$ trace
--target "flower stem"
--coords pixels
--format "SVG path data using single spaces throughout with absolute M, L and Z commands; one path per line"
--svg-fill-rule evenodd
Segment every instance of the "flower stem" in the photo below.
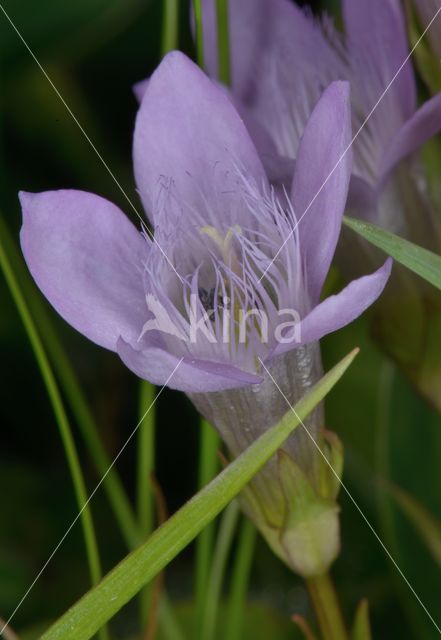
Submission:
M 162 41 L 161 45 L 162 51 L 162 55 L 166 54 L 170 51 L 178 48 L 178 31 L 179 9 L 179 0 L 164 0 L 163 5 L 162 36 Z
M 138 454 L 137 469 L 137 509 L 140 529 L 142 537 L 146 539 L 153 529 L 154 523 L 154 510 L 152 490 L 150 479 L 154 466 L 155 432 L 154 428 L 155 422 L 155 412 L 153 407 L 144 418 L 138 430 L 138 441 L 137 450 Z M 140 420 L 154 401 L 154 386 L 145 381 L 141 381 L 139 409 Z M 143 626 L 146 622 L 151 596 L 151 586 L 147 585 L 140 593 L 141 621 Z
M 230 84 L 230 58 L 229 35 L 228 12 L 228 0 L 216 0 L 217 20 L 218 53 L 218 68 L 219 80 L 227 86 Z
M 313 577 L 306 580 L 309 593 L 314 607 L 321 632 L 324 640 L 348 640 L 348 636 L 335 589 L 329 574 Z
M 205 616 L 207 593 L 212 556 L 215 528 L 212 522 L 201 532 L 197 539 L 196 546 L 196 559 L 195 576 L 196 626 L 198 637 L 204 640 L 201 635 L 202 623 Z M 204 487 L 216 474 L 218 467 L 218 461 L 217 452 L 219 444 L 219 438 L 215 430 L 205 421 L 201 419 L 200 430 L 200 441 L 198 483 L 199 488 Z
M 194 6 L 195 29 L 196 51 L 196 57 L 198 65 L 203 69 L 204 67 L 204 45 L 203 34 L 202 11 L 202 0 L 194 0 L 193 6 Z
M 235 560 L 231 582 L 227 622 L 225 637 L 229 640 L 240 640 L 243 636 L 243 628 L 244 614 L 251 567 L 254 553 L 257 531 L 253 523 L 245 517 L 242 523 L 238 546 L 235 556 Z
M 218 608 L 221 597 L 222 584 L 224 579 L 227 561 L 240 513 L 238 501 L 235 500 L 228 505 L 224 512 L 220 523 L 216 546 L 213 556 L 211 573 L 207 593 L 205 611 L 205 615 L 201 627 L 201 637 L 205 640 L 214 640 L 216 631 L 217 618 Z

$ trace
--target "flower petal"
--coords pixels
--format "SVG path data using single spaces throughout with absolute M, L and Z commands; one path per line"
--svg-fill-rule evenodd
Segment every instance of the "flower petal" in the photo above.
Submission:
M 344 0 L 343 5 L 344 18 L 353 60 L 360 59 L 360 64 L 358 82 L 370 87 L 373 92 L 373 103 L 367 105 L 367 112 L 371 109 L 384 90 L 390 85 L 377 111 L 389 114 L 393 126 L 394 117 L 399 124 L 400 118 L 403 122 L 412 115 L 416 107 L 416 85 L 412 65 L 410 61 L 407 34 L 403 9 L 399 0 Z
M 383 185 L 393 169 L 402 159 L 416 151 L 426 142 L 441 130 L 441 92 L 425 103 L 405 124 L 399 131 L 390 144 L 384 157 L 381 169 L 381 181 Z
M 127 367 L 140 377 L 160 386 L 167 384 L 168 387 L 189 393 L 221 391 L 253 384 L 258 384 L 262 381 L 261 377 L 240 370 L 232 366 L 213 362 L 178 357 L 162 348 L 153 344 L 138 351 L 121 338 L 117 346 L 119 355 Z
M 335 331 L 347 325 L 361 315 L 381 294 L 390 275 L 393 260 L 389 257 L 382 267 L 372 274 L 364 276 L 353 281 L 338 294 L 329 297 L 312 310 L 301 322 L 299 333 L 303 344 L 318 340 L 327 334 Z
M 324 336 L 345 326 L 361 315 L 381 294 L 390 275 L 392 264 L 392 259 L 388 258 L 382 267 L 373 273 L 353 281 L 338 294 L 329 297 L 315 307 L 300 323 L 293 331 L 284 335 L 283 339 L 273 351 L 270 357 L 274 357 L 306 344 L 320 340 Z
M 116 351 L 116 342 L 121 335 L 128 339 L 136 339 L 142 328 L 147 313 L 142 278 L 143 262 L 147 249 L 146 241 L 120 210 L 115 205 L 100 197 L 89 193 L 72 190 L 62 190 L 34 194 L 21 192 L 20 197 L 23 215 L 23 224 L 20 237 L 23 253 L 31 273 L 44 295 L 67 322 L 97 344 Z
M 149 216 L 155 217 L 160 209 L 159 204 L 164 188 L 168 189 L 172 186 L 179 202 L 189 211 L 195 209 L 200 212 L 213 206 L 227 216 L 231 210 L 238 187 L 238 168 L 246 176 L 260 185 L 265 183 L 265 174 L 257 153 L 245 126 L 225 92 L 209 79 L 197 66 L 181 53 L 173 52 L 166 56 L 157 70 L 151 77 L 137 116 L 134 138 L 134 156 L 135 176 L 143 203 Z
M 139 103 L 141 103 L 147 89 L 149 81 L 149 77 L 134 84 L 132 88 L 134 94 Z
M 351 120 L 349 94 L 349 85 L 345 82 L 334 82 L 324 93 L 310 117 L 301 141 L 297 157 L 291 196 L 298 223 L 300 242 L 300 248 L 303 258 L 308 288 L 313 305 L 317 302 L 332 259 L 340 232 L 342 217 L 347 198 L 348 188 L 352 165 L 352 153 L 350 148 L 351 134 Z

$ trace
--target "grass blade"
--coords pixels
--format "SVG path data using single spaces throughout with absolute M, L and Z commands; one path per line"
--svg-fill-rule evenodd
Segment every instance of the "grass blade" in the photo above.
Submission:
M 345 217 L 344 220 L 345 225 L 352 229 L 375 246 L 384 251 L 398 262 L 412 271 L 430 283 L 437 288 L 441 290 L 441 256 L 436 254 L 375 225 L 359 220 L 353 218 Z
M 259 437 L 255 442 L 177 512 L 163 525 L 153 533 L 149 540 L 128 556 L 107 575 L 98 586 L 91 590 L 69 610 L 42 636 L 42 640 L 87 640 L 118 611 L 194 539 L 197 534 L 222 511 L 278 449 L 297 426 L 330 391 L 350 365 L 358 352 L 356 348 L 320 380 L 295 407 L 297 418 L 290 409 L 282 420 Z

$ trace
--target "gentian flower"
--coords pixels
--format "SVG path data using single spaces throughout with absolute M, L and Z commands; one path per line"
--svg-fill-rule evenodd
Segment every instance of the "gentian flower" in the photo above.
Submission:
M 242 0 L 229 5 L 232 71 L 232 93 L 264 159 L 273 165 L 275 156 L 293 160 L 297 155 L 300 141 L 306 123 L 323 90 L 334 80 L 348 80 L 351 86 L 353 132 L 358 133 L 353 145 L 354 161 L 350 203 L 353 212 L 402 235 L 418 236 L 431 244 L 433 237 L 433 219 L 415 221 L 415 210 L 407 211 L 406 202 L 409 189 L 405 184 L 411 182 L 414 190 L 420 191 L 421 176 L 414 162 L 402 176 L 395 169 L 441 129 L 441 93 L 417 109 L 415 80 L 409 55 L 404 15 L 398 0 L 342 0 L 345 35 L 338 33 L 327 15 L 319 21 L 289 0 Z M 205 58 L 207 70 L 212 77 L 217 77 L 217 35 L 214 0 L 203 0 Z M 429 12 L 428 5 L 436 3 L 426 0 L 420 3 Z
M 298 156 L 302 136 L 309 117 L 323 90 L 331 81 L 348 80 L 351 86 L 354 164 L 347 206 L 348 214 L 374 223 L 437 253 L 441 253 L 441 234 L 440 221 L 429 194 L 426 176 L 417 153 L 421 147 L 441 129 L 441 92 L 417 108 L 416 83 L 409 54 L 404 14 L 398 0 L 342 0 L 345 35 L 335 31 L 329 16 L 318 20 L 289 0 L 242 0 L 229 2 L 231 53 L 232 96 L 246 123 L 274 183 L 286 184 L 289 168 Z M 441 317 L 440 294 L 403 269 L 397 268 L 387 295 L 382 297 L 373 326 L 374 334 L 384 350 L 395 360 L 421 392 L 441 410 L 440 367 L 431 356 L 438 340 Z M 379 257 L 376 249 L 347 232 L 338 255 L 343 270 L 353 276 Z M 217 38 L 215 0 L 203 0 L 204 37 L 206 66 L 212 78 L 217 76 Z M 438 2 L 416 0 L 427 25 L 439 6 Z M 434 24 L 431 31 L 435 39 L 440 30 Z
M 154 242 L 145 230 L 138 231 L 116 206 L 94 194 L 70 190 L 21 195 L 23 218 L 21 242 L 26 262 L 40 289 L 64 319 L 95 343 L 117 352 L 125 364 L 141 378 L 184 391 L 219 430 L 233 457 L 287 412 L 286 402 L 266 372 L 270 370 L 289 401 L 294 404 L 322 374 L 318 339 L 354 320 L 380 295 L 390 273 L 390 260 L 374 273 L 354 281 L 338 294 L 320 302 L 320 294 L 339 236 L 351 171 L 351 153 L 343 154 L 351 136 L 348 84 L 338 81 L 326 89 L 305 127 L 290 190 L 278 195 L 270 185 L 251 137 L 227 94 L 181 53 L 168 54 L 148 83 L 137 117 L 134 136 L 134 170 L 140 197 L 154 231 Z M 258 499 L 247 499 L 248 511 L 263 530 L 269 518 L 272 529 L 283 526 L 286 508 L 275 461 L 270 462 L 253 484 Z M 318 490 L 322 473 L 307 434 L 297 431 L 286 445 L 289 473 Z M 334 488 L 320 502 L 326 520 L 330 501 L 330 517 L 335 522 Z M 322 416 L 319 408 L 308 422 L 313 435 L 321 438 Z M 257 513 L 256 501 L 264 504 L 265 518 Z M 335 542 L 325 561 L 331 561 L 338 546 Z M 329 448 L 336 448 L 335 439 L 326 436 Z

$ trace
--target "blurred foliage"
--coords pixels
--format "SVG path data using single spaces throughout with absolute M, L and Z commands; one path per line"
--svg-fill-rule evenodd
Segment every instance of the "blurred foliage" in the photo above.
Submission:
M 418 532 L 376 479 L 381 477 L 399 486 L 425 507 L 434 519 L 441 520 L 441 418 L 416 395 L 406 380 L 379 353 L 368 335 L 368 322 L 364 319 L 322 341 L 326 369 L 357 344 L 363 349 L 351 371 L 327 399 L 327 424 L 344 440 L 346 455 L 345 483 L 430 611 L 439 616 L 441 575 Z M 130 86 L 150 73 L 160 60 L 162 0 L 5 0 L 2 4 L 131 198 L 137 203 L 130 164 L 131 141 L 136 105 Z M 69 475 L 53 418 L 34 358 L 3 278 L 0 278 L 0 338 L 1 360 L 0 411 L 2 431 L 0 454 L 0 616 L 8 617 L 77 513 Z M 0 13 L 0 207 L 15 238 L 21 225 L 16 191 L 72 187 L 101 193 L 130 213 L 122 195 L 59 100 L 4 15 Z M 399 638 L 403 640 L 430 640 L 439 636 L 344 492 L 342 498 L 343 552 L 333 571 L 348 619 L 364 596 L 369 599 L 373 638 Z M 85 390 L 109 455 L 114 457 L 136 423 L 138 383 L 115 356 L 85 341 L 46 307 Z M 295 638 L 301 636 L 288 616 L 295 612 L 312 621 L 305 589 L 259 540 L 254 560 L 245 638 Z M 171 513 L 195 492 L 197 460 L 197 416 L 184 395 L 168 391 L 158 401 L 157 476 Z M 89 587 L 81 529 L 75 526 L 15 617 L 13 626 L 20 630 L 33 627 L 23 640 L 38 638 L 37 625 L 44 627 Z M 164 580 L 173 602 L 178 603 L 177 618 L 191 626 L 193 551 L 190 547 L 167 569 Z M 105 569 L 109 569 L 125 554 L 125 547 L 102 491 L 97 493 L 92 502 Z M 115 621 L 115 637 L 128 638 L 136 629 L 137 612 L 134 604 L 127 607 Z M 121 457 L 117 466 L 133 499 L 136 452 L 133 445 Z M 194 52 L 188 22 L 188 2 L 180 2 L 180 47 L 192 56 Z M 77 441 L 90 491 L 98 479 L 77 432 Z M 436 180 L 436 159 L 440 154 L 429 155 L 431 173 Z M 338 1 L 328 2 L 336 10 Z

